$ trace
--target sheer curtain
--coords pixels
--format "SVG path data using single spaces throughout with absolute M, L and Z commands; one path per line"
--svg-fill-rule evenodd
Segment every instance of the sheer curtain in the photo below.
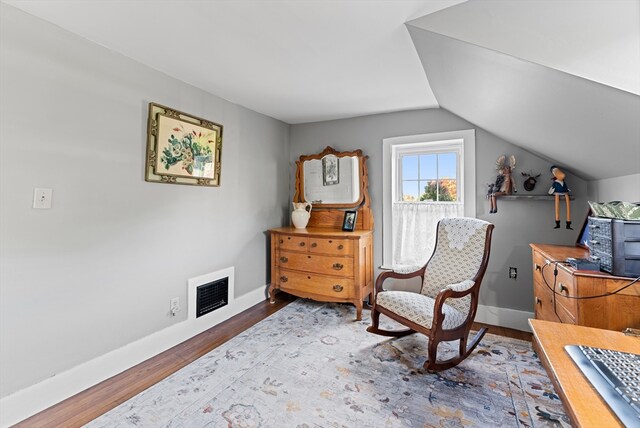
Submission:
M 436 227 L 439 220 L 448 217 L 464 217 L 464 203 L 395 202 L 392 207 L 393 237 L 393 270 L 400 272 L 410 272 L 416 270 L 424 265 L 432 254 L 435 245 Z

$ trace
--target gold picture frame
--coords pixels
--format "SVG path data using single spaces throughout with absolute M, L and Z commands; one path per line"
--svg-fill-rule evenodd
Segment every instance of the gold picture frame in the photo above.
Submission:
M 223 126 L 219 124 L 154 103 L 149 103 L 149 109 L 145 174 L 145 181 L 152 182 L 216 187 L 220 185 L 222 140 Z

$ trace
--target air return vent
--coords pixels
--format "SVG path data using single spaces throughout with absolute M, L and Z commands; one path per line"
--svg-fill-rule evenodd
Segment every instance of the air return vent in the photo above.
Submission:
M 229 278 L 227 277 L 201 285 L 196 287 L 196 318 L 216 310 L 228 304 L 229 288 Z

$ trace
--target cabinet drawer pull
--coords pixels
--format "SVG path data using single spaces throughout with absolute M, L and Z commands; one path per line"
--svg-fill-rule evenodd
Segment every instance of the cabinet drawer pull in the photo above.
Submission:
M 536 297 L 535 300 L 535 304 L 540 305 L 542 304 L 542 300 L 538 297 Z
M 541 271 L 541 266 L 536 263 L 537 264 L 534 264 L 536 272 L 537 271 Z
M 318 244 L 314 242 L 314 243 L 311 244 L 312 249 L 313 248 L 315 248 L 319 245 Z
M 285 241 L 282 239 L 280 239 L 279 242 L 281 244 Z
M 281 282 L 286 283 L 288 281 L 288 277 L 283 275 L 283 276 L 280 277 Z
M 284 256 L 283 256 L 281 257 L 280 258 L 280 262 L 284 263 L 288 262 L 288 258 Z
M 564 284 L 560 283 L 559 284 L 560 292 L 567 292 L 568 294 L 568 289 Z
M 599 243 L 599 241 L 595 240 L 590 240 L 589 242 L 594 245 L 598 245 Z
M 337 284 L 333 286 L 333 290 L 336 292 L 340 292 L 345 288 L 342 286 Z
M 589 227 L 593 229 L 598 229 L 601 227 L 598 225 L 594 224 L 590 224 Z
M 344 247 L 341 243 L 338 247 L 339 250 L 342 250 Z
M 304 247 L 305 246 L 305 242 L 300 242 L 299 246 Z
M 338 270 L 339 270 L 343 269 L 344 265 L 339 263 L 336 263 L 332 265 L 333 269 Z

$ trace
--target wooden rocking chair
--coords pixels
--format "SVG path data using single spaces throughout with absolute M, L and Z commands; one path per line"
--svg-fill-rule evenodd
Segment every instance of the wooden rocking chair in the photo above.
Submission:
M 428 349 L 428 358 L 424 365 L 426 371 L 433 372 L 448 369 L 458 364 L 470 355 L 486 332 L 486 328 L 480 329 L 468 346 L 467 341 L 476 313 L 480 286 L 489 260 L 491 237 L 494 225 L 484 221 L 472 218 L 445 218 L 438 223 L 435 248 L 431 257 L 424 267 L 412 273 L 400 273 L 389 271 L 381 273 L 376 280 L 374 305 L 371 312 L 372 324 L 367 330 L 372 333 L 388 336 L 399 337 L 418 332 L 425 334 L 429 338 Z M 420 293 L 405 291 L 387 291 L 383 289 L 383 282 L 388 278 L 407 279 L 421 276 L 422 286 Z M 437 361 L 437 350 L 439 342 L 459 340 L 459 351 L 457 356 L 444 361 Z M 379 329 L 379 317 L 381 313 L 408 327 L 408 329 L 391 331 Z

